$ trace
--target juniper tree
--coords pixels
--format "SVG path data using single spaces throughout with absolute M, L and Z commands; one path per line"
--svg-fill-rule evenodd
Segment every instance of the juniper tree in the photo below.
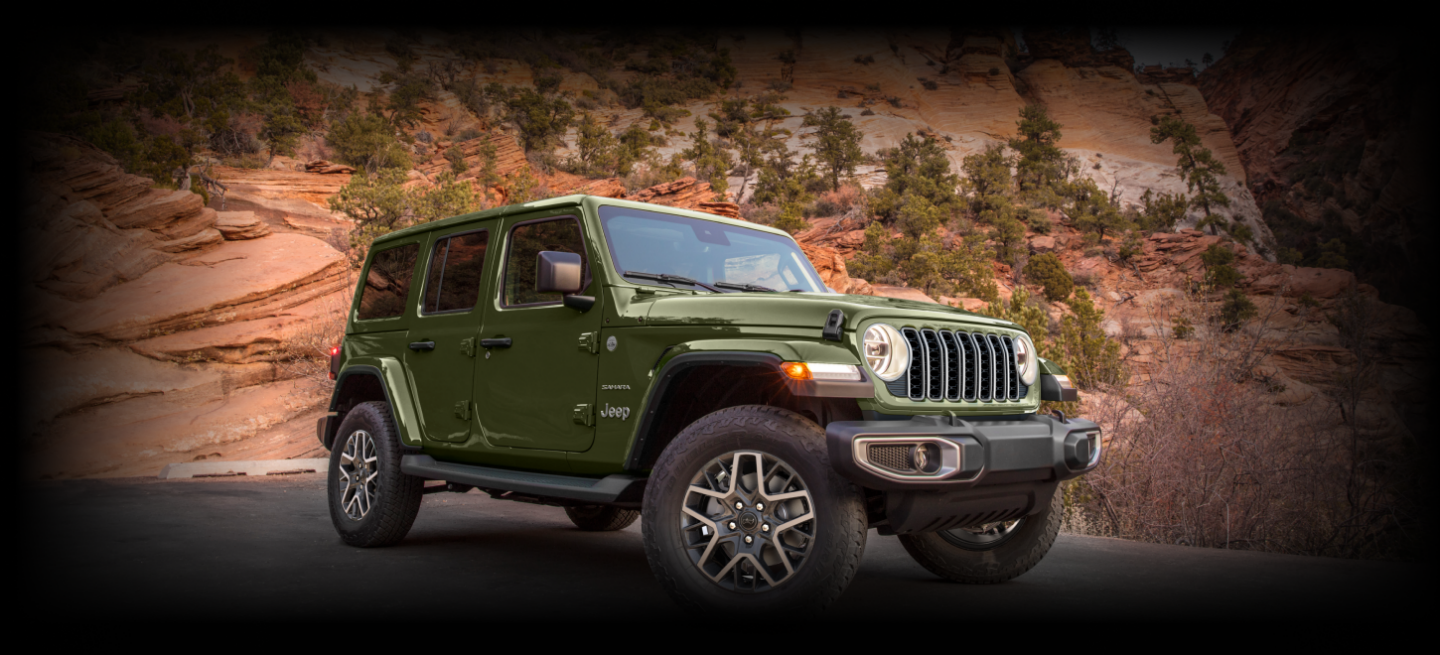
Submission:
M 1007 156 L 1005 145 L 992 145 L 986 147 L 982 152 L 965 157 L 962 161 L 961 169 L 964 175 L 960 186 L 967 192 L 970 210 L 981 223 L 997 224 L 1000 219 L 1013 213 L 1013 180 L 1010 169 L 1016 164 L 1014 158 Z
M 681 155 L 687 160 L 693 162 L 696 178 L 709 182 L 713 191 L 717 194 L 723 194 L 728 186 L 726 176 L 733 163 L 730 154 L 711 138 L 708 131 L 709 125 L 704 119 L 697 118 L 695 122 L 696 130 L 691 136 L 691 147 L 682 151 Z
M 1172 230 L 1177 222 L 1183 218 L 1189 205 L 1189 200 L 1184 194 L 1156 193 L 1148 188 L 1141 197 L 1142 208 L 1139 222 L 1142 229 L 1153 231 L 1167 231 Z
M 839 190 L 841 176 L 852 176 L 856 167 L 863 158 L 860 144 L 863 134 L 839 108 L 830 105 L 804 117 L 802 127 L 816 127 L 815 131 L 805 136 L 815 153 L 817 161 L 829 171 L 831 190 Z
M 1201 141 L 1193 125 L 1175 116 L 1167 115 L 1152 117 L 1151 141 L 1157 145 L 1168 141 L 1173 143 L 1173 153 L 1178 155 L 1177 168 L 1191 193 L 1190 206 L 1202 210 L 1205 220 L 1215 214 L 1218 208 L 1229 206 L 1230 202 L 1220 185 L 1219 177 L 1227 174 L 1224 164 L 1214 157 L 1212 152 L 1201 145 Z M 1224 225 L 1207 219 L 1212 234 L 1216 234 L 1216 225 Z
M 574 163 L 575 172 L 588 176 L 597 177 L 611 174 L 617 167 L 619 142 L 602 123 L 586 111 L 577 125 L 576 144 L 577 152 Z
M 1057 165 L 1064 159 L 1064 154 L 1057 144 L 1061 137 L 1060 124 L 1049 117 L 1045 108 L 1038 104 L 1030 104 L 1020 110 L 1020 118 L 1017 122 L 1017 135 L 1008 140 L 1009 147 L 1017 152 L 1019 157 L 1016 163 L 1018 182 L 1022 190 L 1038 188 L 1063 178 Z
M 894 220 L 907 194 L 921 196 L 947 216 L 960 209 L 961 203 L 956 191 L 960 179 L 951 170 L 950 162 L 942 146 L 932 137 L 917 138 L 912 134 L 908 134 L 897 147 L 878 151 L 887 173 L 886 186 L 874 192 L 872 205 L 877 215 Z

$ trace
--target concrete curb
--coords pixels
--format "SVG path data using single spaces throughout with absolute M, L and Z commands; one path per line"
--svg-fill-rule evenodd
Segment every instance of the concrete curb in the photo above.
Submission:
M 322 472 L 326 470 L 329 461 L 326 457 L 305 459 L 237 461 L 223 461 L 176 463 L 166 465 L 157 476 L 161 479 L 178 479 L 183 478 L 276 475 Z

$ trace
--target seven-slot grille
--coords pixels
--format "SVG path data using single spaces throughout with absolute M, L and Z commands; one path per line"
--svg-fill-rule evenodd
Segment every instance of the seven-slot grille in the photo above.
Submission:
M 911 362 L 906 374 L 887 385 L 891 392 L 918 401 L 956 402 L 961 401 L 1018 401 L 1025 397 L 1029 388 L 1020 382 L 1015 359 L 1014 340 L 1007 336 L 940 329 L 906 327 L 900 330 L 911 351 Z

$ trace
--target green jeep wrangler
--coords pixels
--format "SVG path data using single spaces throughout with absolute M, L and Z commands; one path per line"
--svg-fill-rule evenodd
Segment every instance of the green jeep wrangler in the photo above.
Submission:
M 620 530 L 639 518 L 651 570 L 675 600 L 692 609 L 748 610 L 779 605 L 825 607 L 843 592 L 859 567 L 868 529 L 895 536 L 921 565 L 944 579 L 969 583 L 1001 583 L 1032 568 L 1054 543 L 1062 513 L 1058 484 L 1097 466 L 1101 432 L 1091 421 L 1038 414 L 1041 400 L 1074 400 L 1077 393 L 1057 366 L 1038 357 L 1028 335 L 1015 324 L 935 304 L 837 293 L 826 287 L 795 241 L 783 231 L 714 215 L 600 197 L 567 196 L 444 219 L 383 236 L 374 242 L 353 300 L 343 344 L 332 352 L 333 400 L 317 431 L 330 454 L 328 496 L 333 524 L 345 542 L 362 548 L 395 544 L 407 535 L 425 493 L 479 490 L 498 498 L 559 506 L 582 531 Z

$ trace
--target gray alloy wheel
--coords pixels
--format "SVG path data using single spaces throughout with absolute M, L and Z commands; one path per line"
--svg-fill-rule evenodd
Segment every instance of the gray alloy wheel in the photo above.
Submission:
M 356 430 L 348 436 L 340 454 L 339 474 L 336 480 L 343 485 L 341 493 L 341 507 L 346 517 L 355 521 L 363 520 L 373 507 L 375 499 L 379 496 L 379 480 L 380 476 L 376 444 L 370 433 L 364 430 Z
M 1025 522 L 1025 517 L 1008 521 L 1001 521 L 975 526 L 942 531 L 938 534 L 947 542 L 966 550 L 981 551 L 988 550 L 998 547 L 1008 541 Z
M 806 483 L 793 467 L 775 456 L 752 450 L 726 452 L 705 464 L 691 481 L 681 507 L 680 522 L 682 538 L 691 561 L 706 578 L 727 590 L 750 593 L 767 591 L 786 582 L 805 564 L 816 530 L 815 506 Z
M 400 465 L 403 452 L 388 405 L 377 400 L 357 404 L 347 412 L 338 429 L 327 467 L 327 501 L 333 526 L 346 544 L 365 548 L 392 545 L 401 541 L 412 525 L 421 505 L 424 479 L 402 473 Z

